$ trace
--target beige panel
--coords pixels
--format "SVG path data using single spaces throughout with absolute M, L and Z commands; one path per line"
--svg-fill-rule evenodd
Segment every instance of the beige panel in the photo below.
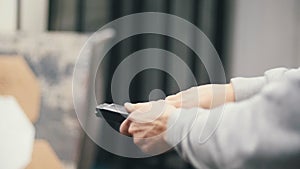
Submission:
M 9 32 L 16 31 L 17 29 L 17 0 L 0 0 L 0 32 Z
M 60 161 L 56 155 L 54 151 L 49 144 L 49 143 L 44 140 L 36 140 L 34 144 L 32 156 L 32 160 L 30 164 L 25 168 L 28 169 L 63 169 L 63 167 Z
M 0 56 L 0 95 L 11 95 L 15 97 L 24 111 L 32 122 L 36 122 L 39 116 L 40 100 L 40 91 L 39 84 L 35 77 L 35 76 L 27 64 L 23 57 L 17 56 Z

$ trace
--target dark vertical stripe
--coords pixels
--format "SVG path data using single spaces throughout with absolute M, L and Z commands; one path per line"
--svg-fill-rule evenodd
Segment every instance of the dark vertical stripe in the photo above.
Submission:
M 215 20 L 214 18 L 215 24 L 215 33 L 216 35 L 214 40 L 215 42 L 215 47 L 218 53 L 221 60 L 226 74 L 227 67 L 226 51 L 227 49 L 225 40 L 227 40 L 227 27 L 229 11 L 228 12 L 230 2 L 218 1 L 216 3 L 216 12 L 217 12 Z
M 76 27 L 76 31 L 81 32 L 85 31 L 84 30 L 85 18 L 85 8 L 86 4 L 85 6 L 86 1 L 84 0 L 77 0 L 77 16 Z
M 143 3 L 143 1 L 139 0 L 134 0 L 134 5 L 135 3 L 133 10 L 134 8 L 133 13 L 143 12 L 142 11 L 146 8 Z M 139 37 L 134 41 L 132 42 L 132 46 L 134 46 L 133 48 L 138 50 L 142 49 L 144 45 L 141 36 L 137 36 Z M 137 85 L 136 92 L 134 92 L 134 95 L 136 95 L 132 97 L 136 98 L 141 98 L 142 96 L 143 85 L 145 85 L 141 82 L 140 81 Z M 136 26 L 140 26 L 142 25 L 138 25 Z M 137 100 L 134 101 L 137 102 Z
M 49 0 L 49 4 L 48 9 L 49 13 L 48 11 L 48 31 L 53 30 L 51 29 L 52 27 L 52 20 L 53 16 L 51 15 L 53 15 L 52 8 L 53 4 L 53 0 Z
M 19 30 L 21 29 L 21 0 L 17 0 L 17 12 L 16 25 L 16 29 Z
M 216 10 L 217 14 L 215 16 L 216 18 L 214 19 L 215 23 L 215 27 L 216 33 L 215 31 L 216 36 L 214 37 L 215 47 L 219 54 L 221 60 L 223 61 L 224 59 L 222 53 L 223 55 L 223 48 L 222 44 L 223 36 L 225 15 L 224 6 L 226 3 L 223 2 L 225 1 L 216 1 Z
M 199 28 L 199 18 L 198 20 L 200 8 L 199 5 L 200 7 L 200 3 L 199 1 L 201 0 L 193 0 L 194 6 L 193 4 L 192 17 L 192 23 Z M 198 62 L 197 61 L 198 57 L 196 55 L 195 57 L 191 57 L 192 60 L 191 65 L 191 69 L 194 74 L 195 77 L 199 77 L 197 76 L 198 72 L 196 72 L 197 68 L 195 67 L 199 66 Z M 199 45 L 201 44 L 197 44 L 197 40 L 194 37 L 193 39 L 193 43 L 194 47 L 195 45 Z
M 163 79 L 163 87 L 162 87 L 164 92 L 165 92 L 166 96 L 167 95 L 173 94 L 168 90 L 167 80 L 167 76 L 168 75 L 164 74 Z M 171 11 L 172 1 L 170 0 L 165 0 L 165 12 L 169 14 L 171 13 Z M 164 49 L 168 51 L 169 51 L 171 47 L 170 44 L 170 37 L 165 37 L 164 44 Z M 170 23 L 169 25 L 169 22 L 168 24 L 169 20 L 167 20 L 165 26 L 166 31 L 168 31 Z M 164 65 L 167 66 L 168 62 L 167 60 L 164 60 Z
M 108 5 L 110 9 L 110 13 L 108 13 L 108 16 L 110 17 L 108 17 L 110 21 L 112 21 L 120 17 L 121 15 L 121 7 L 122 1 L 116 0 L 108 0 L 109 5 Z
M 48 10 L 49 8 L 48 24 L 48 30 L 59 30 L 59 29 L 55 23 L 55 22 L 57 19 L 58 18 L 57 13 L 58 12 L 57 9 L 58 4 L 57 0 L 49 0 L 49 6 Z
M 116 64 L 115 59 L 116 57 L 117 59 L 120 55 L 120 49 L 119 45 L 116 45 L 112 50 L 111 48 L 110 57 L 109 55 L 108 65 L 110 65 L 108 68 L 106 76 L 106 78 L 104 86 L 105 91 L 103 91 L 104 93 L 104 101 L 109 103 L 112 102 L 111 94 L 110 90 L 111 92 L 110 86 L 111 88 L 111 77 L 113 76 L 115 64 Z M 121 7 L 122 1 L 116 0 L 110 0 L 108 5 L 110 9 L 109 11 L 112 11 L 108 14 L 109 16 L 109 21 L 112 21 L 120 17 L 121 13 Z

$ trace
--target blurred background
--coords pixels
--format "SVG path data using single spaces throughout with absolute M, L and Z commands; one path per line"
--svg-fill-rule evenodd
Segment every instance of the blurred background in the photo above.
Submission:
M 72 169 L 76 168 L 97 169 L 146 168 L 194 168 L 185 162 L 173 150 L 158 156 L 142 159 L 134 159 L 117 156 L 104 150 L 93 142 L 82 130 L 73 107 L 72 90 L 72 77 L 75 63 L 81 49 L 91 34 L 109 22 L 125 15 L 142 12 L 161 12 L 176 15 L 194 24 L 206 34 L 218 52 L 226 73 L 227 81 L 236 76 L 258 76 L 268 69 L 278 67 L 300 67 L 300 0 L 162 0 L 25 0 L 0 0 L 0 57 L 11 57 L 22 56 L 37 79 L 41 91 L 39 117 L 34 121 L 35 139 L 41 139 L 47 142 L 63 168 Z M 96 92 L 98 103 L 107 102 L 112 102 L 110 90 L 111 79 L 115 69 L 126 57 L 136 51 L 147 48 L 160 48 L 173 52 L 185 62 L 193 72 L 198 84 L 218 83 L 218 81 L 211 82 L 202 63 L 192 50 L 179 41 L 175 39 L 161 35 L 149 34 L 142 34 L 125 39 L 112 48 L 105 57 L 101 69 L 97 74 L 96 91 L 92 91 L 90 87 L 93 82 L 91 78 L 93 73 L 88 71 L 83 74 L 85 88 L 82 92 L 83 108 L 89 113 L 95 108 L 88 101 L 91 96 L 90 92 Z M 139 73 L 131 82 L 130 89 L 130 102 L 149 101 L 149 94 L 152 93 L 151 99 L 159 99 L 164 97 L 158 91 L 163 91 L 165 95 L 173 94 L 179 91 L 176 80 L 166 73 L 155 69 L 149 69 Z M 92 45 L 88 48 L 89 52 L 83 54 L 86 59 L 86 63 L 92 67 L 98 53 L 97 49 L 102 48 L 112 36 L 101 43 Z M 201 43 L 194 39 L 193 32 L 187 32 L 190 36 L 190 40 L 194 46 L 201 48 Z M 167 22 L 162 24 L 162 29 L 172 32 L 172 24 Z M 166 60 L 156 60 L 173 69 L 172 64 Z M 0 76 L 0 95 L 8 94 L 2 86 Z M 186 79 L 185 89 L 191 87 L 190 79 Z M 132 29 L 138 25 L 124 25 L 124 29 Z M 121 100 L 125 97 L 120 94 L 119 104 L 123 104 L 126 100 Z M 213 76 L 218 77 L 220 72 L 216 71 Z M 123 144 L 112 139 L 113 144 Z M 137 60 L 137 65 L 146 60 Z M 100 133 L 105 133 L 105 131 L 95 128 Z M 31 90 L 30 87 L 23 90 Z M 212 59 L 211 64 L 215 64 Z

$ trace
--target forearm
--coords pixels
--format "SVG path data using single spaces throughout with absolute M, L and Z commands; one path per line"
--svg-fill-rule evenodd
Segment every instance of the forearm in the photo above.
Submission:
M 233 87 L 231 83 L 227 84 L 213 84 L 209 85 L 211 89 L 210 90 L 211 95 L 206 96 L 208 98 L 203 98 L 204 96 L 200 94 L 199 97 L 200 104 L 201 106 L 199 107 L 206 109 L 211 109 L 217 107 L 226 103 L 235 102 L 235 96 Z
M 226 91 L 226 102 L 225 103 L 235 102 L 235 94 L 234 90 L 233 85 L 234 84 L 230 83 L 225 85 Z
M 198 107 L 206 109 L 211 109 L 226 103 L 245 100 L 250 98 L 258 93 L 265 85 L 278 80 L 282 79 L 285 75 L 290 73 L 295 70 L 288 70 L 284 68 L 276 68 L 278 69 L 273 69 L 266 72 L 264 76 L 260 77 L 248 78 L 239 78 L 241 77 L 231 79 L 231 84 L 212 84 L 193 87 L 189 89 L 167 97 L 166 100 L 168 103 L 178 108 L 187 108 Z
M 198 107 L 206 109 L 210 109 L 229 102 L 234 102 L 235 100 L 235 96 L 232 84 L 211 84 L 207 85 L 204 85 L 190 88 L 190 89 L 180 92 L 174 95 L 168 96 L 166 99 L 167 103 L 171 104 L 177 108 L 191 108 Z

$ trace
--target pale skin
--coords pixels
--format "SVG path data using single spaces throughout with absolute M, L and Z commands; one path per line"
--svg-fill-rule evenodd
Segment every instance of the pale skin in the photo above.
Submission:
M 173 95 L 168 96 L 165 100 L 161 100 L 157 101 L 133 104 L 127 102 L 124 106 L 130 114 L 129 118 L 122 123 L 120 127 L 120 132 L 125 135 L 132 136 L 135 144 L 143 151 L 150 154 L 158 151 L 156 150 L 166 149 L 166 151 L 169 147 L 166 141 L 164 133 L 167 129 L 167 124 L 170 114 L 174 111 L 179 108 L 189 108 L 198 107 L 206 109 L 210 109 L 226 103 L 235 101 L 233 88 L 231 84 L 227 84 L 223 85 L 205 85 L 191 88 Z

